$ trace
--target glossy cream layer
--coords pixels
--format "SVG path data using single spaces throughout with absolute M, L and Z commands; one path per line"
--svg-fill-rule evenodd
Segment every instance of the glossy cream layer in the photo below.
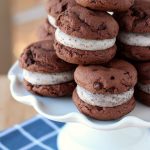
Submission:
M 143 84 L 139 83 L 138 85 L 139 89 L 148 94 L 150 94 L 150 84 Z
M 90 92 L 78 85 L 77 86 L 76 90 L 78 95 L 80 99 L 86 103 L 87 103 L 94 106 L 105 107 L 113 107 L 121 105 L 127 102 L 132 98 L 134 93 L 134 89 L 130 89 L 129 91 L 119 94 L 105 94 L 107 95 L 101 94 L 94 94 Z
M 74 37 L 63 32 L 58 28 L 57 29 L 55 35 L 56 40 L 63 45 L 68 47 L 77 49 L 82 50 L 92 51 L 101 50 L 105 50 L 112 47 L 112 45 L 113 47 L 116 41 L 116 38 L 114 37 L 113 39 L 97 40 L 91 40 L 85 39 Z
M 51 73 L 47 74 L 43 73 L 32 72 L 25 70 L 23 70 L 23 76 L 25 80 L 34 85 L 53 85 L 63 83 L 65 83 L 73 80 L 73 73 L 74 71 L 67 72 L 57 73 Z
M 121 32 L 119 35 L 119 39 L 122 43 L 133 46 L 138 46 L 145 47 L 150 46 L 150 33 L 139 34 L 137 33 L 129 33 Z
M 56 24 L 56 20 L 53 16 L 49 15 L 48 16 L 48 20 L 50 24 L 56 28 L 57 28 Z

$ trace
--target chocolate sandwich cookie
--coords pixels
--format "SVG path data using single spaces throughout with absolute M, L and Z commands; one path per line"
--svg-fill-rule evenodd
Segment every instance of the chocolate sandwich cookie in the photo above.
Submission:
M 138 89 L 136 93 L 137 97 L 137 99 L 138 99 L 144 104 L 148 106 L 150 106 L 150 62 L 144 62 L 146 63 L 141 63 L 137 65 L 137 69 L 139 78 L 138 85 Z
M 116 47 L 115 43 L 119 28 L 117 23 L 112 16 L 104 12 L 98 12 L 87 9 L 78 5 L 76 5 L 64 12 L 59 16 L 57 20 L 57 24 L 58 28 L 56 29 L 55 36 L 55 42 L 54 46 L 56 50 L 56 54 L 62 59 L 70 63 L 77 64 L 100 64 L 105 63 L 111 60 L 115 55 L 116 51 Z
M 116 59 L 111 61 L 106 65 L 95 65 L 79 66 L 75 71 L 74 78 L 75 76 L 75 82 L 77 83 L 77 87 L 74 91 L 73 96 L 73 100 L 79 111 L 86 115 L 96 119 L 99 120 L 111 120 L 118 119 L 123 116 L 127 114 L 133 110 L 135 106 L 134 91 L 134 87 L 137 82 L 137 74 L 136 69 L 132 65 L 125 61 Z
M 56 30 L 50 23 L 49 25 L 48 19 L 45 19 L 44 21 L 39 27 L 37 31 L 37 35 L 39 40 L 54 40 L 55 34 L 55 30 Z
M 55 27 L 55 28 L 57 27 L 56 24 L 56 20 L 59 15 L 63 12 L 70 7 L 71 7 L 76 4 L 75 0 L 48 0 L 47 4 L 46 5 L 46 11 L 47 9 L 49 23 Z
M 122 53 L 127 57 L 133 60 L 142 61 L 149 61 L 150 59 L 150 1 L 142 0 L 144 1 L 138 0 L 136 0 L 134 5 L 126 12 L 121 13 L 117 13 L 114 15 L 117 20 L 118 20 L 120 27 L 121 32 L 120 33 L 118 37 L 118 39 L 122 45 Z
M 76 0 L 76 2 L 84 7 L 86 7 L 97 10 L 104 11 L 115 11 L 119 12 L 122 11 L 126 11 L 134 4 L 134 0 Z
M 55 51 L 53 47 L 53 41 L 47 40 L 43 40 L 45 41 L 40 41 L 32 44 L 27 47 L 21 55 L 19 60 L 20 66 L 23 70 L 23 72 L 24 84 L 27 90 L 33 93 L 43 96 L 53 96 L 51 97 L 62 96 L 71 95 L 76 85 L 74 81 L 73 75 L 75 67 L 74 65 L 65 62 L 57 57 Z

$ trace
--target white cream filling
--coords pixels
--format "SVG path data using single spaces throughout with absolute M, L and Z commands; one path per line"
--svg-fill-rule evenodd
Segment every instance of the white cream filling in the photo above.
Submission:
M 111 39 L 99 40 L 90 40 L 74 37 L 67 34 L 63 32 L 58 28 L 57 29 L 55 33 L 55 37 L 58 42 L 65 46 L 72 48 L 83 50 L 95 51 L 98 50 L 105 50 L 112 47 L 112 45 L 113 47 L 116 41 L 116 38 Z
M 112 16 L 114 13 L 114 12 L 107 11 L 109 12 L 106 12 Z
M 48 20 L 50 24 L 56 28 L 57 28 L 56 24 L 56 20 L 53 16 L 49 15 L 48 16 Z
M 144 84 L 138 83 L 138 85 L 139 89 L 148 94 L 150 94 L 150 84 Z
M 135 46 L 140 46 L 145 47 L 150 46 L 150 33 L 145 33 L 141 34 L 137 33 L 128 33 L 122 32 L 118 35 L 120 36 L 118 37 L 121 42 L 128 45 Z
M 105 94 L 107 95 L 101 94 L 94 94 L 81 87 L 78 84 L 76 90 L 78 95 L 80 99 L 86 103 L 94 106 L 105 107 L 113 107 L 121 105 L 125 103 L 130 100 L 133 96 L 134 92 L 134 89 L 133 88 L 126 92 L 119 94 Z
M 74 71 L 67 72 L 57 73 L 51 73 L 47 74 L 43 73 L 31 72 L 24 69 L 23 72 L 23 76 L 25 80 L 34 85 L 53 85 L 63 83 L 65 83 L 73 80 L 73 73 Z

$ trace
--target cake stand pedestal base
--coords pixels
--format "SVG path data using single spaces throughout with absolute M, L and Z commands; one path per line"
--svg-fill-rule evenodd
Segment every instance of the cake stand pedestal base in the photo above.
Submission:
M 83 125 L 75 123 L 67 123 L 61 131 L 58 137 L 58 142 L 57 140 L 59 150 L 149 150 L 150 148 L 150 130 L 145 128 L 128 128 L 115 130 L 107 131 L 93 129 Z

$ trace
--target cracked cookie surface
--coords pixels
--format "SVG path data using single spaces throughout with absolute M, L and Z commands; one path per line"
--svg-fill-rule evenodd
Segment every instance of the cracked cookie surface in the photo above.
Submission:
M 97 10 L 104 11 L 117 11 L 117 12 L 129 10 L 128 9 L 133 5 L 134 1 L 135 0 L 76 0 L 76 2 L 84 7 L 86 7 Z
M 46 9 L 49 15 L 54 16 L 52 17 L 57 18 L 59 15 L 70 7 L 71 7 L 76 4 L 75 1 L 76 0 L 49 0 L 46 5 Z
M 25 69 L 29 71 L 45 73 L 53 73 L 69 71 L 74 69 L 75 67 L 75 66 L 64 61 L 57 57 L 57 56 L 54 49 L 53 45 L 53 41 L 47 40 L 43 40 L 45 41 L 40 41 L 32 44 L 30 45 L 26 48 L 25 49 L 21 55 L 19 61 L 21 68 Z
M 107 13 L 103 12 L 93 11 L 83 7 L 76 5 L 66 11 L 62 13 L 61 14 L 58 18 L 57 21 L 57 26 L 65 33 L 74 37 L 82 38 L 85 39 L 102 40 L 107 39 L 111 39 L 117 36 L 119 28 L 118 24 L 112 16 Z
M 104 65 L 96 65 L 78 66 L 76 70 L 74 76 L 76 83 L 87 90 L 93 93 L 102 94 L 117 94 L 128 91 L 130 89 L 134 87 L 137 82 L 137 72 L 135 68 L 129 63 L 123 60 L 117 60 L 117 59 L 109 62 L 108 64 Z
M 134 5 L 127 11 L 122 13 L 117 13 L 114 15 L 118 22 L 120 26 L 121 30 L 128 32 L 142 33 L 146 33 L 149 32 L 150 34 L 150 1 L 144 0 L 141 3 L 141 0 L 136 0 Z

